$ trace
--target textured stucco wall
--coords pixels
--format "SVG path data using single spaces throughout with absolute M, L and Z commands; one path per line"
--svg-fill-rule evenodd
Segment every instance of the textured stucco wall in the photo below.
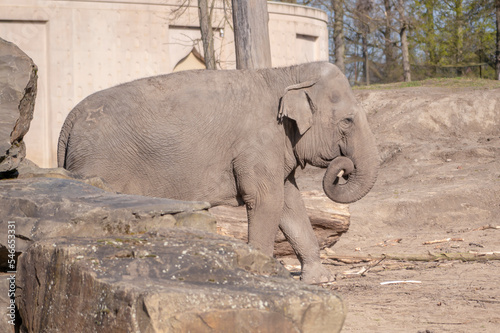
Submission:
M 192 6 L 176 12 L 182 0 L 92 0 L 70 1 L 48 0 L 1 0 L 0 5 L 0 37 L 15 43 L 34 60 L 39 69 L 38 95 L 35 108 L 35 115 L 29 132 L 25 138 L 27 146 L 27 157 L 42 167 L 51 167 L 56 165 L 57 142 L 60 129 L 68 112 L 80 101 L 93 92 L 141 77 L 172 72 L 176 65 L 195 48 L 201 55 L 203 51 L 199 38 L 198 10 L 194 1 Z M 328 44 L 327 15 L 319 10 L 301 6 L 269 2 L 269 25 L 273 66 L 283 66 L 318 60 L 328 60 Z M 235 65 L 233 34 L 229 24 L 232 14 L 220 4 L 215 11 L 214 25 L 215 47 L 220 69 L 234 69 Z

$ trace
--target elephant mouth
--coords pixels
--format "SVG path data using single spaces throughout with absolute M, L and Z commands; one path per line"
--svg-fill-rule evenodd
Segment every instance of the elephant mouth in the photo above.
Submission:
M 320 160 L 318 162 L 314 163 L 314 165 L 320 168 L 328 168 L 328 167 L 331 163 L 332 160 L 333 162 L 333 157 L 332 159 L 328 159 L 320 158 Z
M 332 161 L 336 160 L 341 162 L 344 161 L 344 162 L 337 165 L 345 165 L 346 161 L 344 160 L 350 160 L 351 162 L 351 158 L 345 153 L 345 151 L 341 145 L 339 144 L 334 147 L 329 153 L 320 155 L 314 165 L 321 168 L 328 168 L 332 165 Z M 345 172 L 345 176 L 349 175 Z
M 349 158 L 344 156 L 340 156 L 329 161 L 326 172 L 327 176 L 324 180 L 325 184 L 337 185 L 341 185 L 348 181 L 351 174 L 355 173 L 355 167 L 353 161 Z

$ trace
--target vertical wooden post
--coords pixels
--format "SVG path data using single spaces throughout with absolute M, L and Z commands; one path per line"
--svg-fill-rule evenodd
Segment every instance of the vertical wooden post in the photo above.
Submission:
M 267 0 L 232 0 L 233 12 L 233 20 L 235 40 L 236 62 L 237 69 L 247 69 L 268 68 L 272 66 L 271 59 L 268 24 L 269 17 L 267 9 Z

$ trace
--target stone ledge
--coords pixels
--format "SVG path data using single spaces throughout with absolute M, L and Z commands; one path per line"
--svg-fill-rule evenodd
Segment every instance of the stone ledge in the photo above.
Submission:
M 202 202 L 187 202 L 133 195 L 114 194 L 75 180 L 51 178 L 30 178 L 26 179 L 0 180 L 0 230 L 7 230 L 7 221 L 14 221 L 16 233 L 16 251 L 21 254 L 32 242 L 48 238 L 68 236 L 79 237 L 102 237 L 108 235 L 123 235 L 157 231 L 171 227 L 192 227 L 216 233 L 216 221 L 207 211 L 209 204 Z M 5 269 L 7 252 L 7 236 L 0 238 L 0 267 Z
M 17 282 L 19 287 L 18 302 L 25 332 L 60 332 L 64 331 L 95 332 L 126 331 L 141 332 L 318 332 L 340 332 L 347 311 L 338 295 L 321 288 L 305 285 L 292 279 L 289 274 L 276 260 L 257 251 L 242 242 L 202 231 L 182 229 L 170 229 L 156 234 L 150 233 L 134 237 L 90 239 L 81 238 L 55 239 L 35 243 L 20 257 Z

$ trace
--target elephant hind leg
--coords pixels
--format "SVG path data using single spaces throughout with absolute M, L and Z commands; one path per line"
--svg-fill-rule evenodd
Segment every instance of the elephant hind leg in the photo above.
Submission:
M 335 276 L 322 264 L 320 257 L 318 241 L 315 235 L 308 216 L 299 190 L 292 175 L 285 181 L 285 191 L 284 206 L 282 216 L 279 227 L 291 245 L 301 264 L 301 280 L 306 283 L 310 284 L 314 284 L 330 282 L 335 280 Z

